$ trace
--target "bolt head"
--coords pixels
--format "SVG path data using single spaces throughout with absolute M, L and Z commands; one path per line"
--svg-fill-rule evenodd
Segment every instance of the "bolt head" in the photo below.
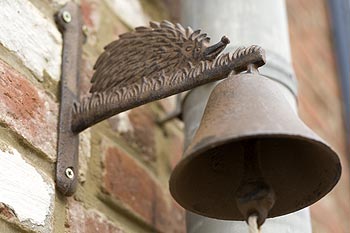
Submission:
M 72 168 L 70 167 L 68 167 L 65 171 L 65 173 L 66 177 L 72 180 L 73 178 L 74 180 L 74 172 Z
M 70 23 L 72 19 L 71 14 L 67 11 L 63 11 L 62 14 L 62 18 L 65 23 Z

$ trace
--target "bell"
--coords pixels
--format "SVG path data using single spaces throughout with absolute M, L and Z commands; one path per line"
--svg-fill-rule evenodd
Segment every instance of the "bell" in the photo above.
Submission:
M 259 196 L 257 190 L 270 199 L 266 199 L 262 205 L 268 206 L 265 217 L 274 217 L 284 215 L 299 210 L 312 204 L 328 193 L 335 185 L 340 178 L 341 166 L 337 154 L 318 136 L 303 123 L 285 98 L 280 85 L 275 82 L 256 73 L 246 73 L 229 77 L 217 85 L 211 94 L 199 127 L 191 143 L 185 152 L 183 160 L 175 167 L 170 179 L 170 192 L 177 202 L 186 209 L 197 214 L 213 218 L 227 220 L 247 220 L 248 209 L 242 211 L 241 201 L 248 200 L 252 196 Z M 245 190 L 248 190 L 246 197 L 241 195 Z M 260 224 L 266 219 L 261 219 Z

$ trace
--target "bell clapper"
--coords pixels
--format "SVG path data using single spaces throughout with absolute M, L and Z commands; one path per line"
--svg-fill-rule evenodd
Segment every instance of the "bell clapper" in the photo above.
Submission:
M 241 180 L 240 184 L 236 192 L 236 200 L 238 208 L 243 215 L 249 225 L 251 230 L 251 225 L 255 221 L 257 224 L 257 229 L 260 229 L 261 226 L 265 221 L 271 208 L 272 208 L 275 202 L 275 197 L 274 192 L 270 186 L 265 182 L 261 171 L 259 159 L 259 140 L 249 140 L 243 143 L 244 151 L 244 169 L 243 176 Z M 250 231 L 253 232 L 260 232 L 258 231 Z

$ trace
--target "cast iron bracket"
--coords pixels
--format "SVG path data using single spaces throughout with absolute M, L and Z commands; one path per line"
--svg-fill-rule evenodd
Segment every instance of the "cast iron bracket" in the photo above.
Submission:
M 56 168 L 56 184 L 59 191 L 66 196 L 72 195 L 75 191 L 77 186 L 78 158 L 79 134 L 72 132 L 71 124 L 73 115 L 72 112 L 72 106 L 73 102 L 79 101 L 79 73 L 83 40 L 82 27 L 82 22 L 79 8 L 75 3 L 69 2 L 56 15 L 56 22 L 63 35 L 62 67 L 61 74 L 61 95 L 58 136 L 58 150 Z
M 68 3 L 57 15 L 57 22 L 63 34 L 64 43 L 62 65 L 61 98 L 56 175 L 57 188 L 65 195 L 71 195 L 76 191 L 78 168 L 78 134 L 85 129 L 116 114 L 147 103 L 189 90 L 204 84 L 226 78 L 231 73 L 239 73 L 246 70 L 251 66 L 259 67 L 265 64 L 265 52 L 260 46 L 254 46 L 238 48 L 235 52 L 219 55 L 230 41 L 225 35 L 220 42 L 211 46 L 208 45 L 210 40 L 207 35 L 199 30 L 194 31 L 189 27 L 185 29 L 179 24 L 173 24 L 167 21 L 159 23 L 151 22 L 149 27 L 138 27 L 133 31 L 120 35 L 119 39 L 107 45 L 94 66 L 95 72 L 91 80 L 92 86 L 90 90 L 90 94 L 79 101 L 79 90 L 78 85 L 81 54 L 81 47 L 83 39 L 81 18 L 78 6 L 73 3 Z

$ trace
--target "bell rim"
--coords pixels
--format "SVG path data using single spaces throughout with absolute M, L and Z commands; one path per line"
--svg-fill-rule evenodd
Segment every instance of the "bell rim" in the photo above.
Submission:
M 177 195 L 173 185 L 176 174 L 179 168 L 194 159 L 207 149 L 213 149 L 220 146 L 224 145 L 225 143 L 229 143 L 241 141 L 251 139 L 258 137 L 264 139 L 271 139 L 275 138 L 284 139 L 291 139 L 299 141 L 308 141 L 316 145 L 320 145 L 323 150 L 328 152 L 337 165 L 338 169 L 336 175 L 333 179 L 333 183 L 330 183 L 329 188 L 316 198 L 306 203 L 302 207 L 293 208 L 278 214 L 273 214 L 269 213 L 268 218 L 272 218 L 281 216 L 289 214 L 300 210 L 310 206 L 320 200 L 333 190 L 339 181 L 342 173 L 342 168 L 341 164 L 340 159 L 335 150 L 329 145 L 320 138 L 315 135 L 315 139 L 306 137 L 301 135 L 271 134 L 259 134 L 255 135 L 248 135 L 242 136 L 238 138 L 234 138 L 230 140 L 218 140 L 213 142 L 209 148 L 204 146 L 198 147 L 195 151 L 190 153 L 186 150 L 182 159 L 175 167 L 172 172 L 169 181 L 169 189 L 172 196 L 176 201 L 179 204 L 186 210 L 206 217 L 223 220 L 243 221 L 245 220 L 243 216 L 236 218 L 224 218 L 216 216 L 199 211 L 192 208 L 187 208 L 188 206 L 177 197 L 181 195 Z

